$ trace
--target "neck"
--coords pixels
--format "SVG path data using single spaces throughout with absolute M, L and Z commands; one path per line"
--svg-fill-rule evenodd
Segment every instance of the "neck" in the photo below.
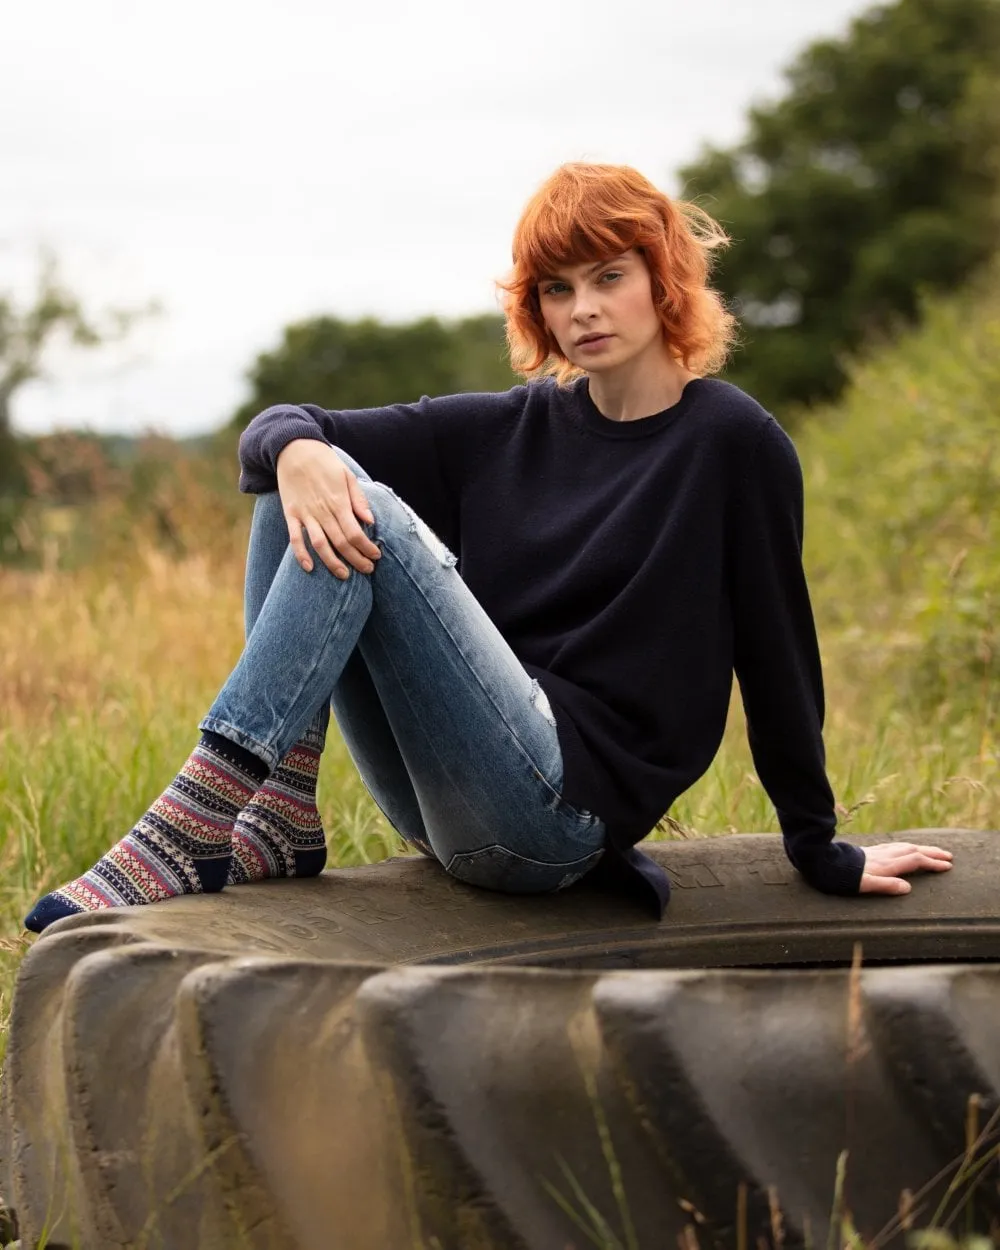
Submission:
M 685 385 L 697 375 L 686 369 L 675 359 L 663 350 L 628 362 L 618 369 L 587 374 L 591 399 L 601 414 L 610 420 L 627 421 L 642 419 L 671 407 L 679 401 Z

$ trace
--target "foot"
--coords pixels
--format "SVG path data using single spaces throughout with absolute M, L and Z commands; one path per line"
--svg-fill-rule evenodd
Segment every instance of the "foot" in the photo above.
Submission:
M 25 927 L 38 934 L 56 920 L 76 913 L 156 902 L 182 894 L 216 892 L 224 888 L 231 858 L 231 836 L 233 824 L 266 775 L 266 766 L 239 748 L 230 749 L 213 735 L 217 750 L 202 741 L 171 784 L 129 832 L 82 876 L 42 898 L 25 919 Z
M 325 866 L 327 855 L 325 836 L 315 797 L 321 747 L 300 741 L 289 752 L 280 766 L 239 815 L 233 830 L 233 853 L 227 884 L 240 884 L 282 877 L 308 877 L 318 875 Z

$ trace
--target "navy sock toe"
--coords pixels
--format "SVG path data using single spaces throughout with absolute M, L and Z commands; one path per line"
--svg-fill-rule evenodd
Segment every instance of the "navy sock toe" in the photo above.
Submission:
M 34 933 L 40 933 L 51 924 L 58 920 L 70 915 L 79 914 L 83 909 L 71 903 L 57 894 L 51 893 L 39 900 L 26 917 L 24 921 L 25 928 Z
M 223 738 L 209 742 L 206 734 L 174 780 L 130 831 L 81 876 L 43 897 L 24 920 L 28 930 L 39 933 L 55 921 L 71 914 L 152 903 L 183 894 L 219 892 L 225 885 L 232 854 L 232 827 L 238 815 L 267 777 L 267 765 Z
M 316 802 L 317 779 L 324 738 L 311 728 L 302 740 L 294 745 L 279 766 L 238 817 L 233 830 L 232 855 L 229 883 L 239 884 L 279 877 L 306 877 L 318 875 L 324 868 L 327 857 L 326 840 Z

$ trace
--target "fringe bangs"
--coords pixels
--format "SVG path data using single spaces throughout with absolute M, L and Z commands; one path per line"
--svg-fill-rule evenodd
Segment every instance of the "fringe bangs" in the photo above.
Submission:
M 609 259 L 635 248 L 642 250 L 650 270 L 654 297 L 670 350 L 693 372 L 713 372 L 722 367 L 736 336 L 735 320 L 725 309 L 718 294 L 706 286 L 712 251 L 730 242 L 724 231 L 708 214 L 694 205 L 671 201 L 639 172 L 628 166 L 572 163 L 560 167 L 530 199 L 517 225 L 513 242 L 513 272 L 497 286 L 502 295 L 512 367 L 525 378 L 552 374 L 563 385 L 584 371 L 570 364 L 546 328 L 539 307 L 536 283 L 563 267 Z

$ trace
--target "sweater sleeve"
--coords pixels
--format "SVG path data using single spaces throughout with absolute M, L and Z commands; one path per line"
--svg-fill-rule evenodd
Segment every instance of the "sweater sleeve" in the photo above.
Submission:
M 833 839 L 836 823 L 833 794 L 826 774 L 823 738 L 824 700 L 820 655 L 802 560 L 803 522 L 803 479 L 794 445 L 775 420 L 768 418 L 744 471 L 737 508 L 733 510 L 730 572 L 734 630 L 734 660 L 746 717 L 749 743 L 759 778 L 775 806 L 789 859 L 810 885 L 826 893 L 850 895 L 858 893 L 865 860 L 863 849 Z
M 239 446 L 241 492 L 260 493 L 277 490 L 276 465 L 280 453 L 291 440 L 307 438 L 337 447 L 355 459 L 370 477 L 393 488 L 449 546 L 456 542 L 455 521 L 459 494 L 470 456 L 475 456 L 492 421 L 512 406 L 513 393 L 460 394 L 377 408 L 330 411 L 312 404 L 272 406 L 255 416 L 242 434 Z

